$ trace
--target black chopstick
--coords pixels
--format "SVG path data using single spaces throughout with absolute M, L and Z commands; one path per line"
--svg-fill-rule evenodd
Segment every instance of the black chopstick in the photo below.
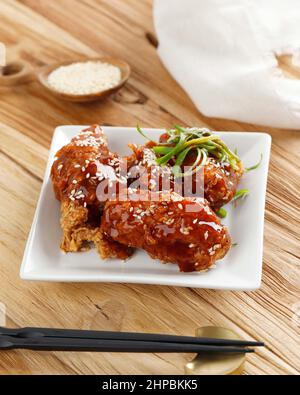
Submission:
M 200 345 L 185 343 L 152 342 L 148 341 L 116 340 L 65 338 L 38 337 L 34 338 L 24 338 L 0 335 L 0 350 L 25 349 L 43 351 L 77 351 L 100 352 L 135 352 L 139 353 L 143 352 L 160 353 L 196 353 L 203 352 L 226 353 L 250 353 L 255 351 L 252 349 L 237 347 L 230 347 L 207 345 Z
M 9 328 L 4 328 L 0 327 L 0 334 L 11 336 L 27 338 L 47 337 L 48 338 L 62 338 L 112 340 L 148 341 L 154 342 L 175 343 L 203 345 L 230 346 L 264 346 L 264 343 L 252 341 L 211 338 L 169 335 L 161 334 L 144 333 L 124 332 L 102 331 L 82 330 L 46 328 L 34 328 L 32 327 L 15 329 Z

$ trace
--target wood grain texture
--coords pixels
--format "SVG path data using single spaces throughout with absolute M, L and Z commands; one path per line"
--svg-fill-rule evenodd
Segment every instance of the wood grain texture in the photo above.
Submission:
M 150 0 L 62 0 L 58 1 L 36 0 L 2 0 L 0 4 L 0 40 L 7 45 L 9 60 L 24 59 L 34 67 L 79 56 L 109 55 L 122 58 L 132 66 L 132 75 L 126 86 L 117 94 L 104 102 L 81 104 L 62 102 L 48 95 L 37 82 L 0 91 L 0 273 L 1 279 L 0 302 L 7 304 L 7 326 L 42 326 L 82 328 L 105 328 L 114 330 L 160 332 L 193 335 L 195 328 L 204 325 L 220 325 L 236 330 L 243 338 L 266 341 L 267 347 L 247 357 L 246 374 L 300 374 L 299 326 L 300 322 L 299 265 L 299 169 L 300 135 L 298 131 L 281 130 L 219 119 L 206 118 L 198 112 L 187 96 L 163 67 L 156 53 Z M 58 124 L 87 124 L 96 122 L 108 125 L 167 127 L 174 124 L 206 126 L 216 130 L 264 130 L 271 134 L 273 139 L 266 208 L 263 282 L 261 289 L 255 292 L 232 292 L 188 289 L 173 287 L 118 284 L 61 284 L 20 281 L 19 268 L 39 193 L 53 130 Z M 58 374 L 107 373 L 182 374 L 184 365 L 192 355 L 144 354 L 137 356 L 133 354 L 51 353 L 18 352 L 1 353 L 0 373 L 51 373 Z M 288 77 L 299 78 L 299 71 L 293 70 L 287 58 L 282 58 L 279 63 Z

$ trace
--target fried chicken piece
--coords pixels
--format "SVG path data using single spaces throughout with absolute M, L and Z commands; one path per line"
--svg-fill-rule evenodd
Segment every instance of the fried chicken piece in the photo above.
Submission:
M 122 260 L 126 260 L 128 258 L 133 254 L 134 250 L 132 247 L 122 244 L 106 236 L 102 231 L 98 231 L 94 238 L 94 242 L 97 248 L 98 252 L 102 259 L 117 258 Z
M 79 250 L 88 250 L 90 246 L 90 242 L 92 242 L 96 232 L 100 230 L 99 229 L 90 225 L 88 221 L 88 209 L 73 202 L 64 199 L 61 203 L 61 216 L 60 221 L 63 232 L 63 238 L 61 244 L 61 250 L 68 252 L 75 252 Z
M 156 162 L 156 157 L 155 153 L 151 149 L 154 143 L 150 142 L 143 146 L 138 146 L 134 144 L 129 144 L 129 147 L 132 149 L 133 153 L 129 161 L 129 169 L 128 186 L 133 189 L 144 190 L 149 190 L 154 192 L 165 191 L 172 191 L 174 188 L 174 179 L 171 165 L 159 166 Z
M 67 199 L 72 201 L 79 205 L 85 205 L 95 206 L 103 205 L 103 202 L 99 201 L 96 195 L 96 190 L 98 185 L 104 178 L 103 174 L 99 172 L 99 166 L 108 167 L 115 167 L 113 162 L 118 160 L 118 155 L 109 151 L 106 137 L 99 126 L 93 125 L 80 133 L 71 140 L 70 143 L 61 148 L 57 153 L 51 171 L 51 176 L 56 197 L 61 201 Z
M 223 225 L 204 199 L 196 199 L 184 198 L 173 192 L 155 192 L 151 201 L 143 200 L 143 192 L 137 192 L 134 200 L 122 201 L 114 200 L 106 203 L 101 221 L 101 230 L 108 240 L 115 241 L 130 247 L 142 248 L 153 258 L 164 262 L 177 263 L 182 272 L 200 271 L 208 269 L 219 259 L 223 258 L 231 246 L 231 240 L 227 228 Z
M 61 249 L 67 252 L 71 252 L 89 249 L 92 241 L 95 244 L 100 254 L 103 249 L 103 239 L 99 229 L 100 218 L 104 204 L 108 197 L 106 193 L 109 185 L 122 183 L 126 185 L 127 181 L 126 177 L 120 175 L 120 159 L 118 155 L 109 151 L 106 137 L 99 126 L 93 125 L 80 133 L 72 139 L 70 143 L 66 145 L 57 152 L 51 171 L 51 177 L 56 197 L 61 203 L 61 225 L 63 232 L 63 238 L 61 244 Z M 123 260 L 128 254 L 128 248 L 122 246 L 122 248 L 115 248 L 115 256 L 120 256 Z
M 172 170 L 173 163 L 160 166 L 156 165 L 156 156 L 151 149 L 155 143 L 150 142 L 143 146 L 138 147 L 134 145 L 130 145 L 133 151 L 133 156 L 137 163 L 134 167 L 132 173 L 136 175 L 139 173 L 139 185 L 143 185 L 144 190 L 146 186 L 153 191 L 162 191 L 166 190 L 179 192 L 179 188 L 183 188 L 181 194 L 187 196 L 194 196 L 192 191 L 199 191 L 199 196 L 204 197 L 209 203 L 212 208 L 216 210 L 231 201 L 236 192 L 238 184 L 244 172 L 241 162 L 237 165 L 239 167 L 235 170 L 227 163 L 218 162 L 213 156 L 208 157 L 207 161 L 203 167 L 203 171 L 201 170 L 195 173 L 191 177 L 191 184 L 189 191 L 184 189 L 188 183 L 184 187 L 183 185 L 175 186 L 179 179 L 175 179 Z M 181 167 L 183 172 L 185 167 L 190 167 L 195 160 L 195 154 L 189 153 L 186 157 Z M 133 178 L 131 186 L 136 187 L 136 182 Z M 165 136 L 161 135 L 160 142 L 164 142 Z
M 220 163 L 214 157 L 209 157 L 205 165 L 204 166 L 203 173 L 197 173 L 192 176 L 193 186 L 194 190 L 196 182 L 203 182 L 201 178 L 204 174 L 204 181 L 203 185 L 204 189 L 204 196 L 211 207 L 215 210 L 230 202 L 234 196 L 237 190 L 237 187 L 244 171 L 241 162 L 238 165 L 238 169 L 234 170 L 229 163 Z M 193 161 L 192 155 L 188 155 L 182 166 L 189 166 Z

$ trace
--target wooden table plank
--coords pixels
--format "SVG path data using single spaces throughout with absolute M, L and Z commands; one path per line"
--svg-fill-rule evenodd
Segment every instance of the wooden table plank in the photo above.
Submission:
M 7 306 L 7 324 L 13 326 L 35 325 L 137 331 L 162 332 L 192 335 L 196 327 L 204 325 L 220 325 L 235 329 L 242 337 L 264 340 L 268 346 L 247 358 L 246 374 L 295 374 L 300 372 L 299 325 L 299 219 L 299 132 L 260 127 L 233 121 L 207 118 L 198 112 L 188 97 L 163 67 L 153 46 L 146 37 L 148 33 L 154 34 L 151 11 L 151 1 L 127 0 L 100 1 L 92 0 L 62 0 L 58 2 L 27 0 L 22 1 L 8 0 L 0 3 L 1 22 L 0 29 L 0 41 L 7 43 L 9 59 L 25 59 L 35 67 L 55 61 L 81 56 L 108 54 L 124 58 L 132 65 L 132 78 L 118 94 L 104 102 L 85 104 L 64 103 L 48 95 L 36 82 L 0 92 L 0 197 L 2 204 L 0 212 L 0 273 L 3 285 L 0 289 L 0 301 Z M 96 122 L 109 125 L 133 126 L 139 123 L 144 126 L 163 127 L 175 123 L 207 126 L 216 130 L 267 130 L 273 139 L 266 209 L 263 283 L 261 289 L 255 292 L 233 292 L 122 284 L 60 284 L 20 281 L 18 271 L 40 189 L 53 130 L 58 124 L 87 124 Z M 161 373 L 180 374 L 191 355 L 150 354 L 136 355 L 77 353 L 36 353 L 26 352 L 1 353 L 0 373 Z M 285 57 L 280 64 L 289 76 L 298 77 Z

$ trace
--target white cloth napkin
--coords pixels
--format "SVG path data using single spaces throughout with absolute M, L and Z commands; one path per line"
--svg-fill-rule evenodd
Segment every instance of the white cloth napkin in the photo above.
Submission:
M 293 63 L 300 67 L 300 0 L 154 0 L 154 21 L 159 43 L 158 52 L 164 64 L 173 76 L 187 92 L 201 112 L 207 116 L 239 120 L 262 125 L 286 128 L 300 129 L 300 80 L 289 79 L 284 76 L 279 68 L 275 54 L 293 54 Z

